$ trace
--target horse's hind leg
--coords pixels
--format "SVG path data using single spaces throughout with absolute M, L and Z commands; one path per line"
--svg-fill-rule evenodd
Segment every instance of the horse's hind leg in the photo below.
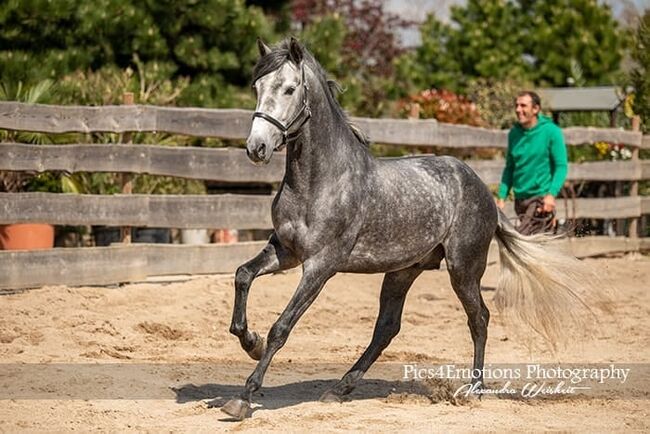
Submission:
M 265 248 L 255 257 L 238 268 L 235 277 L 235 300 L 230 332 L 239 338 L 242 348 L 248 353 L 250 357 L 256 360 L 260 359 L 265 349 L 265 339 L 255 332 L 250 332 L 247 327 L 246 308 L 248 293 L 253 280 L 259 276 L 277 271 L 291 268 L 298 265 L 299 261 L 279 243 L 274 233 Z
M 416 268 L 411 268 L 385 274 L 380 297 L 380 308 L 371 342 L 363 354 L 354 365 L 336 385 L 321 396 L 321 401 L 340 401 L 341 397 L 351 392 L 369 368 L 398 333 L 400 329 L 402 312 L 407 292 L 416 278 L 420 275 L 423 270 Z
M 483 368 L 488 326 L 490 314 L 482 298 L 480 290 L 480 282 L 486 267 L 489 240 L 481 242 L 476 242 L 470 246 L 454 244 L 446 246 L 446 258 L 452 286 L 461 303 L 468 317 L 468 322 L 474 347 L 473 372 L 472 383 L 480 387 L 483 382 Z

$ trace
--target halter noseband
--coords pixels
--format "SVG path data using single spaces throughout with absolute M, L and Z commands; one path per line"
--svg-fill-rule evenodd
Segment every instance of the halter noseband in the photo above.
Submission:
M 300 136 L 302 127 L 311 118 L 311 112 L 307 104 L 307 96 L 308 86 L 305 80 L 304 64 L 301 64 L 301 69 L 303 92 L 303 97 L 302 106 L 286 126 L 281 122 L 272 116 L 263 112 L 254 112 L 252 116 L 253 120 L 257 117 L 261 118 L 269 122 L 278 128 L 282 133 L 282 142 L 274 148 L 274 152 L 280 150 L 290 141 L 294 140 Z M 299 121 L 302 116 L 302 120 L 294 132 L 289 133 L 289 130 Z M 304 112 L 307 115 L 303 117 Z

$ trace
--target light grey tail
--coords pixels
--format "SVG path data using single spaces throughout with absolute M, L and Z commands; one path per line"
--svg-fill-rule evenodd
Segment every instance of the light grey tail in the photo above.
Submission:
M 500 210 L 496 235 L 498 243 L 501 267 L 501 271 L 495 296 L 496 308 L 508 318 L 514 318 L 528 325 L 548 342 L 554 351 L 559 343 L 566 343 L 567 336 L 589 331 L 594 324 L 596 317 L 593 308 L 609 309 L 609 300 L 600 281 L 592 270 L 584 263 L 573 256 L 564 252 L 550 242 L 561 238 L 544 234 L 529 236 L 520 235 Z

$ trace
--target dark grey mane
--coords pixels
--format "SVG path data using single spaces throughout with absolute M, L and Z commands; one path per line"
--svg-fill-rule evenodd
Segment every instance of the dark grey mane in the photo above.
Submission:
M 308 50 L 302 47 L 305 62 L 315 74 L 321 85 L 326 90 L 325 94 L 328 102 L 340 120 L 348 125 L 354 135 L 361 144 L 368 146 L 370 141 L 361 130 L 349 120 L 347 116 L 336 99 L 336 94 L 342 90 L 337 82 L 328 78 L 326 73 L 318 62 Z M 274 47 L 272 51 L 259 59 L 253 70 L 253 75 L 252 83 L 255 83 L 259 78 L 272 72 L 281 67 L 285 62 L 289 60 L 289 48 L 290 40 L 286 39 Z

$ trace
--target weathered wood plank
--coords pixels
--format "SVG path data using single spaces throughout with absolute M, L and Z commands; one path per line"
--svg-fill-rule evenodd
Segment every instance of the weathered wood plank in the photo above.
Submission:
M 610 254 L 625 253 L 643 250 L 650 250 L 650 238 L 638 238 L 634 239 L 626 237 L 592 236 L 586 237 L 573 237 L 560 239 L 553 242 L 557 247 L 563 251 L 579 258 L 583 258 L 599 256 Z M 488 263 L 495 263 L 499 261 L 498 243 L 492 239 L 488 254 Z
M 641 168 L 641 180 L 645 180 L 650 179 L 650 160 L 640 160 Z
M 88 248 L 60 248 L 36 251 L 0 251 L 0 289 L 12 289 L 31 288 L 49 285 L 65 285 L 69 286 L 92 285 L 103 285 L 142 280 L 148 277 L 184 274 L 200 274 L 233 273 L 238 266 L 258 253 L 267 242 L 251 242 L 225 245 L 201 245 L 197 246 L 152 244 L 113 245 L 108 247 Z M 650 240 L 646 238 L 633 240 L 625 237 L 585 237 L 558 240 L 559 245 L 578 257 L 585 257 L 650 249 Z M 494 241 L 490 248 L 490 263 L 498 259 L 497 246 Z
M 629 161 L 603 161 L 576 163 L 570 163 L 567 178 L 570 181 L 581 181 L 585 180 L 594 181 L 626 181 L 639 180 L 643 179 L 641 166 L 638 161 Z
M 573 215 L 573 206 L 572 201 L 568 201 L 568 211 L 563 200 L 557 200 L 557 218 L 596 218 L 607 219 L 637 217 L 641 216 L 641 200 L 639 196 L 635 197 L 595 198 L 579 198 L 575 200 L 575 215 Z M 516 218 L 514 207 L 512 202 L 507 202 L 504 211 L 508 217 L 512 219 Z
M 121 172 L 142 173 L 227 182 L 253 182 L 272 183 L 281 181 L 284 173 L 284 153 L 277 153 L 268 165 L 254 166 L 248 159 L 244 150 L 235 148 L 218 148 L 176 147 L 141 145 L 35 145 L 0 143 L 0 170 L 29 171 L 59 170 L 70 172 Z
M 246 242 L 248 243 L 198 245 L 198 246 L 150 244 L 113 245 L 108 247 L 90 248 L 60 248 L 36 251 L 0 251 L 0 289 L 14 289 L 38 287 L 46 285 L 102 285 L 141 280 L 151 276 L 157 276 L 183 274 L 199 274 L 232 273 L 238 266 L 258 253 L 267 242 Z
M 272 227 L 270 212 L 273 196 L 235 195 L 188 195 L 184 196 L 166 195 L 88 195 L 33 193 L 0 193 L 0 224 L 32 222 L 43 222 L 61 225 L 91 225 L 199 228 L 267 229 Z M 558 201 L 558 217 L 580 218 L 619 218 L 640 217 L 642 208 L 641 196 L 609 198 L 576 198 L 576 216 L 572 215 L 573 204 L 569 201 L 569 213 L 565 213 L 564 201 Z M 508 201 L 506 211 L 508 217 L 515 217 L 512 203 Z M 643 206 L 648 207 L 648 202 L 644 198 Z
M 642 134 L 639 132 L 608 128 L 582 127 L 569 127 L 562 129 L 565 139 L 568 144 L 577 145 L 589 143 L 594 143 L 600 141 L 615 143 L 619 143 L 639 147 L 642 143 Z
M 564 247 L 569 252 L 578 258 L 582 258 L 598 256 L 617 253 L 625 253 L 639 251 L 640 247 L 640 239 L 634 239 L 626 237 L 593 236 L 595 237 L 567 238 L 558 241 L 558 244 Z
M 487 129 L 469 126 L 445 124 L 430 119 L 418 120 L 390 119 L 351 118 L 352 122 L 362 129 L 369 137 L 371 141 L 379 143 L 420 146 L 439 146 L 464 148 L 469 147 L 490 147 L 505 148 L 507 143 L 507 131 Z
M 272 227 L 270 212 L 273 196 L 237 195 L 187 195 L 183 196 L 169 195 L 89 195 L 34 193 L 0 193 L 0 224 L 31 222 L 43 222 L 62 225 L 92 225 L 197 228 L 263 229 Z
M 193 136 L 216 137 L 227 139 L 245 139 L 248 135 L 252 121 L 252 111 L 239 109 L 210 109 L 190 108 L 156 107 L 156 125 L 159 131 Z
M 88 132 L 95 131 L 99 132 L 160 131 L 196 136 L 217 137 L 233 139 L 245 138 L 250 128 L 251 111 L 236 109 L 216 109 L 176 108 L 136 105 L 108 106 L 93 107 L 89 106 L 60 106 L 11 102 L 0 102 L 0 128 L 18 130 L 35 131 L 49 133 Z
M 143 145 L 35 145 L 0 143 L 0 170 L 33 171 L 60 170 L 70 172 L 86 171 L 91 172 L 120 172 L 143 173 L 228 182 L 261 182 L 272 183 L 281 181 L 284 173 L 284 153 L 279 153 L 273 157 L 270 163 L 264 166 L 255 166 L 250 163 L 244 150 L 235 148 L 223 148 L 215 149 L 191 147 L 174 147 Z M 602 161 L 570 164 L 567 179 L 572 181 L 585 180 L 602 181 L 650 179 L 650 161 L 635 162 L 631 161 Z M 468 160 L 467 162 L 487 184 L 499 183 L 504 165 L 504 160 Z
M 29 104 L 14 102 L 0 102 L 0 128 L 14 130 L 34 131 L 48 133 L 82 132 L 84 133 L 96 131 L 113 132 L 140 131 L 156 131 L 156 108 L 151 106 L 130 105 L 118 106 L 60 106 L 37 104 Z
M 650 197 L 646 196 L 642 197 L 640 197 L 641 205 L 641 214 L 650 214 Z
M 599 161 L 597 162 L 570 163 L 567 178 L 568 181 L 580 181 L 584 180 L 597 181 L 626 181 L 650 179 L 650 165 L 644 170 L 638 162 L 630 161 Z M 503 160 L 469 160 L 465 162 L 473 168 L 486 184 L 499 184 L 505 163 Z
M 250 129 L 252 112 L 248 110 L 232 109 L 209 109 L 164 107 L 133 105 L 92 107 L 88 106 L 59 106 L 10 102 L 0 102 L 0 128 L 51 133 L 102 131 L 109 132 L 146 131 L 162 131 L 195 136 L 234 139 L 245 139 Z M 352 120 L 376 142 L 396 145 L 466 147 L 506 147 L 507 131 L 440 123 L 434 120 L 413 120 L 354 118 Z M 563 130 L 568 144 L 579 144 L 606 141 L 634 146 L 642 146 L 642 133 L 615 129 L 572 127 Z
M 646 149 L 650 149 L 650 135 L 644 135 L 642 139 L 641 148 Z

